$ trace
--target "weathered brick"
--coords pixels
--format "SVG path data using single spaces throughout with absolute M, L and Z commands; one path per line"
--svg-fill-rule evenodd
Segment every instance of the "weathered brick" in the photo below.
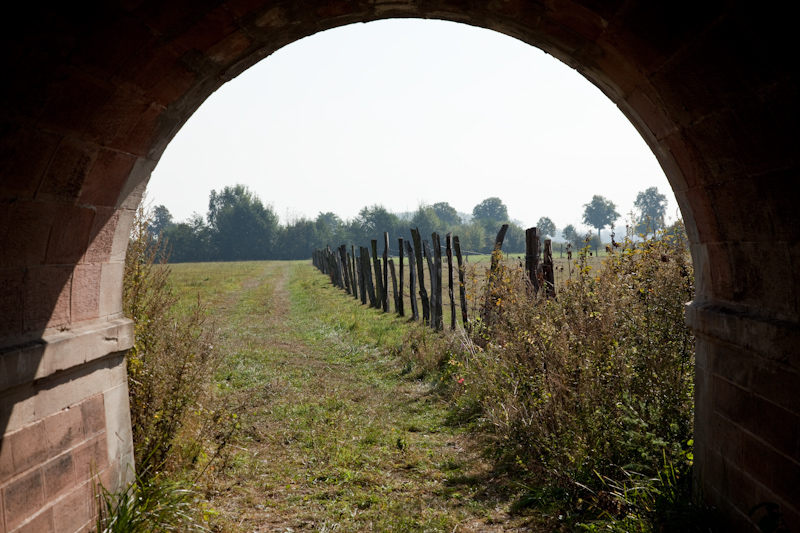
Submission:
M 92 319 L 99 317 L 99 307 L 102 265 L 100 264 L 85 264 L 76 266 L 73 275 L 71 302 L 71 320 L 75 322 Z
M 57 85 L 55 93 L 48 103 L 40 118 L 40 124 L 48 129 L 55 129 L 61 132 L 78 137 L 85 131 L 100 106 L 113 94 L 114 88 L 113 84 L 75 68 L 69 74 L 67 78 Z
M 16 131 L 9 135 L 0 137 L 0 151 L 2 162 L 0 166 L 0 175 L 4 176 L 0 183 L 0 195 L 5 195 L 19 199 L 30 199 L 34 197 L 42 180 L 48 164 L 60 141 L 60 137 L 51 133 L 24 128 Z
M 14 203 L 9 209 L 10 217 L 13 222 L 9 227 L 5 237 L 5 245 L 4 252 L 0 258 L 0 267 L 30 266 L 44 264 L 53 221 L 55 217 L 55 211 L 52 205 L 46 202 L 34 201 L 23 201 Z
M 28 331 L 63 325 L 69 323 L 69 318 L 72 268 L 68 266 L 47 266 L 28 269 L 25 281 L 24 314 L 24 330 Z
M 109 464 L 108 457 L 108 445 L 106 435 L 101 433 L 79 447 L 73 453 L 73 457 L 75 465 L 77 482 L 88 480 L 108 468 Z
M 61 142 L 47 170 L 42 183 L 35 197 L 40 200 L 63 202 L 76 200 L 80 193 L 81 188 L 98 153 L 98 146 L 73 138 L 65 137 Z
M 11 448 L 15 473 L 19 474 L 42 464 L 47 460 L 48 456 L 47 440 L 45 426 L 43 422 L 37 422 L 33 424 L 13 433 L 9 437 L 11 441 Z
M 84 429 L 86 437 L 89 438 L 100 433 L 105 430 L 105 411 L 102 394 L 98 394 L 83 402 L 80 406 L 82 412 Z
M 100 295 L 100 307 L 99 312 L 100 316 L 106 316 L 118 314 L 122 312 L 122 286 L 124 275 L 124 262 L 111 262 L 102 264 Z
M 56 527 L 55 533 L 74 533 L 78 531 L 88 522 L 92 519 L 91 494 L 91 487 L 90 483 L 84 483 L 71 492 L 70 494 L 56 503 L 53 509 Z
M 2 489 L 5 506 L 6 529 L 12 531 L 42 508 L 44 500 L 42 474 L 41 469 L 37 469 L 15 480 Z
M 102 149 L 93 164 L 80 193 L 80 203 L 108 207 L 114 206 L 129 174 L 136 160 L 134 156 L 123 152 L 107 149 Z
M 53 533 L 55 529 L 54 525 L 53 508 L 48 508 L 24 525 L 18 530 L 18 533 Z
M 66 493 L 77 484 L 75 474 L 75 466 L 72 453 L 67 452 L 47 462 L 43 468 L 44 479 L 45 497 L 47 501 L 51 501 Z
M 25 272 L 23 268 L 17 268 L 13 269 L 4 269 L 0 270 L 0 337 L 10 337 L 22 333 L 23 327 L 23 295 L 25 290 L 24 279 Z
M 76 406 L 74 407 L 65 409 L 44 419 L 44 424 L 47 437 L 49 456 L 54 457 L 67 450 L 79 444 L 85 440 L 84 432 L 82 410 Z
M 98 263 L 107 262 L 111 256 L 117 224 L 119 220 L 119 215 L 116 209 L 112 208 L 97 208 L 90 236 L 89 243 L 83 262 L 90 263 Z
M 0 436 L 0 485 L 4 483 L 14 475 L 14 468 L 10 438 L 4 436 Z
M 60 206 L 50 235 L 46 260 L 48 264 L 76 264 L 81 258 L 87 249 L 92 228 L 95 212 L 90 208 L 71 205 Z

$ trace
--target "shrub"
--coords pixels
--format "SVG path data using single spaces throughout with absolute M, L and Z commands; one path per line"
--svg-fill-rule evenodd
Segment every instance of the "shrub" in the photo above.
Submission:
M 482 425 L 496 436 L 496 452 L 517 467 L 551 481 L 601 488 L 600 480 L 624 480 L 622 472 L 633 471 L 655 477 L 665 465 L 686 463 L 693 419 L 693 337 L 684 324 L 684 304 L 693 297 L 693 274 L 685 239 L 663 234 L 639 243 L 627 237 L 621 252 L 610 257 L 595 274 L 581 254 L 576 265 L 577 277 L 561 286 L 555 299 L 532 294 L 523 269 L 505 262 L 492 276 L 483 321 L 475 321 L 472 337 L 464 336 L 451 346 L 451 368 L 458 368 L 459 393 L 480 404 Z
M 184 427 L 200 428 L 210 420 L 218 422 L 220 417 L 200 408 L 200 399 L 210 394 L 209 387 L 222 355 L 213 348 L 216 332 L 208 322 L 205 308 L 199 300 L 187 308 L 181 308 L 169 282 L 170 269 L 166 265 L 166 245 L 163 241 L 155 242 L 147 230 L 149 217 L 145 208 L 139 208 L 132 231 L 125 264 L 123 307 L 126 315 L 134 320 L 135 341 L 127 357 L 128 380 L 136 466 L 140 475 L 147 477 L 156 473 L 170 462 L 176 462 L 177 456 L 170 453 Z M 190 441 L 202 438 L 198 428 L 193 436 L 185 435 L 188 447 L 197 448 L 197 444 Z

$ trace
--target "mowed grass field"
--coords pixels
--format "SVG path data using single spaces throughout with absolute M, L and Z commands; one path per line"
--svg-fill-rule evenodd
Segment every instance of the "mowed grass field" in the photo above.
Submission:
M 189 305 L 199 294 L 220 333 L 217 349 L 226 355 L 216 376 L 218 401 L 236 413 L 240 428 L 222 454 L 195 484 L 210 502 L 206 513 L 212 530 L 229 532 L 308 531 L 536 531 L 542 517 L 512 515 L 508 510 L 525 488 L 506 481 L 481 455 L 482 446 L 450 421 L 447 405 L 437 392 L 437 382 L 398 354 L 410 330 L 417 342 L 433 341 L 434 332 L 398 316 L 369 308 L 336 288 L 306 261 L 185 264 L 170 265 L 173 285 Z

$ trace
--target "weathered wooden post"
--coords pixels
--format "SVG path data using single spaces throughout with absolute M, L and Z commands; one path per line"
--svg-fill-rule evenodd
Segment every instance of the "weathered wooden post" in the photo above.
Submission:
M 382 303 L 384 313 L 389 311 L 388 288 L 388 262 L 389 240 L 389 236 L 388 232 L 384 232 L 384 244 L 385 246 L 383 254 L 383 276 L 382 280 L 383 292 L 383 298 Z
M 432 235 L 432 243 L 434 263 L 434 275 L 436 279 L 436 312 L 437 320 L 434 328 L 438 330 L 443 330 L 443 301 L 442 278 L 442 258 L 440 238 L 438 233 L 434 232 Z
M 370 259 L 369 250 L 365 247 L 361 247 L 362 252 L 361 254 L 367 291 L 371 307 L 377 307 L 377 298 L 372 277 L 372 266 L 370 263 Z
M 462 324 L 465 329 L 469 330 L 468 310 L 467 305 L 466 294 L 465 267 L 462 261 L 462 255 L 460 246 L 459 237 L 455 236 L 453 239 L 453 245 L 455 250 L 459 273 L 459 288 L 462 317 Z
M 556 295 L 554 279 L 554 266 L 552 254 L 552 243 L 550 239 L 546 239 L 544 242 L 544 255 L 542 267 L 543 276 L 545 284 L 546 294 L 548 297 L 552 297 Z
M 388 258 L 387 260 L 391 276 L 392 287 L 393 293 L 394 306 L 395 312 L 397 312 L 398 306 L 398 298 L 397 283 L 396 272 L 394 262 L 392 258 Z
M 416 271 L 415 256 L 411 242 L 406 241 L 405 244 L 409 262 L 409 268 L 410 300 L 412 311 L 412 317 L 414 321 L 419 320 L 419 316 L 416 297 Z
M 403 290 L 404 284 L 404 242 L 403 238 L 398 238 L 398 242 L 399 250 L 398 254 L 399 258 L 399 275 L 397 307 L 396 310 L 399 316 L 404 316 L 404 294 Z
M 453 276 L 453 261 L 452 238 L 452 233 L 446 233 L 446 252 L 448 271 L 448 293 L 451 312 L 451 330 L 455 330 L 456 324 L 456 313 L 454 300 L 453 285 L 454 281 Z
M 538 228 L 534 227 L 526 229 L 526 269 L 528 277 L 533 288 L 534 294 L 538 294 L 539 286 L 538 272 L 539 268 L 539 257 L 540 235 Z
M 433 254 L 428 240 L 422 240 L 423 251 L 428 267 L 430 282 L 430 300 L 429 304 L 430 318 L 429 324 L 433 329 L 438 330 L 438 326 L 440 319 L 437 313 L 438 308 L 437 301 L 437 280 L 433 258 Z
M 371 243 L 374 274 L 374 281 L 376 299 L 375 306 L 378 310 L 382 308 L 384 286 L 383 288 L 381 285 L 382 276 L 380 262 L 377 252 L 377 240 L 372 238 Z
M 419 289 L 419 293 L 422 305 L 423 319 L 425 324 L 430 324 L 430 308 L 427 291 L 424 281 L 424 266 L 422 260 L 423 250 L 420 236 L 418 228 L 412 229 L 411 230 L 415 251 Z

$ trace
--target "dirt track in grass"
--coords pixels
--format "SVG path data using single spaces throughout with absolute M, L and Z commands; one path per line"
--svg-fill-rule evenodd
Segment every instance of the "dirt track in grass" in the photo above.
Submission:
M 390 354 L 407 325 L 405 321 L 364 307 L 330 285 L 324 277 L 302 262 L 260 262 L 173 266 L 177 289 L 203 295 L 221 332 L 220 347 L 228 356 L 218 375 L 220 395 L 237 413 L 242 428 L 226 449 L 224 464 L 219 462 L 198 482 L 216 515 L 209 520 L 214 530 L 235 532 L 312 531 L 529 531 L 532 527 L 525 517 L 510 516 L 507 509 L 517 489 L 508 489 L 479 454 L 480 447 L 460 429 L 447 424 L 447 408 L 428 378 L 416 374 L 408 362 Z

